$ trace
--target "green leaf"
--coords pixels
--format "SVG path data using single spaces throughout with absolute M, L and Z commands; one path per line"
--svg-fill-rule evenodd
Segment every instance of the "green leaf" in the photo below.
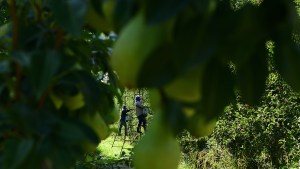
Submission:
M 2 84 L 0 86 L 0 102 L 3 103 L 7 103 L 9 101 L 10 97 L 10 92 L 8 86 L 2 82 Z M 1 117 L 0 120 L 1 122 Z
M 160 22 L 165 21 L 179 13 L 182 10 L 193 0 L 163 0 L 165 1 L 157 0 L 147 0 L 146 2 L 145 0 L 146 18 L 147 22 L 151 24 L 155 24 Z
M 33 140 L 30 139 L 26 140 L 27 139 L 23 140 L 19 143 L 18 148 L 16 154 L 14 166 L 17 167 L 19 165 L 26 159 L 30 152 L 33 147 Z M 13 166 L 12 168 L 14 168 Z
M 9 61 L 5 60 L 1 61 L 0 62 L 0 73 L 2 74 L 9 73 L 11 68 L 10 67 L 9 63 L 10 65 Z
M 0 26 L 0 40 L 3 36 L 7 35 L 7 34 L 11 29 L 11 23 L 10 22 L 3 25 Z
M 91 68 L 90 60 L 91 52 L 90 45 L 87 43 L 82 41 L 74 40 L 75 41 L 70 41 L 67 47 L 75 54 L 70 54 L 75 60 L 75 61 L 80 63 L 81 67 L 82 65 L 85 70 L 90 70 Z M 98 45 L 101 46 L 103 45 Z
M 206 61 L 216 52 L 217 48 L 216 44 L 217 40 L 216 34 L 212 33 L 207 33 L 213 29 L 209 30 L 206 26 L 206 22 L 201 22 L 202 18 L 202 15 L 198 15 L 185 22 L 178 25 L 174 31 L 174 40 L 160 47 L 152 53 L 147 58 L 144 62 L 138 77 L 138 87 L 156 87 L 164 85 L 172 80 L 181 73 Z
M 114 14 L 114 18 L 117 30 L 118 31 L 122 29 L 122 27 L 124 27 L 134 15 L 136 11 L 136 4 L 135 0 L 116 0 L 116 4 Z
M 208 120 L 216 118 L 223 112 L 224 107 L 230 103 L 233 100 L 234 96 L 234 84 L 233 75 L 230 70 L 228 65 L 221 63 L 219 60 L 213 59 L 206 65 L 206 67 L 202 81 L 202 99 L 198 107 L 198 113 L 203 114 Z
M 103 4 L 104 0 L 90 0 L 90 2 L 92 6 L 99 15 L 103 16 L 104 15 L 102 9 L 103 8 Z
M 278 68 L 279 72 L 287 83 L 292 86 L 293 90 L 300 91 L 300 80 L 299 76 L 300 68 L 300 46 L 294 42 L 292 40 L 290 36 L 286 35 L 285 36 L 275 42 L 275 46 L 274 55 L 275 63 Z
M 27 67 L 29 66 L 31 61 L 31 57 L 29 53 L 21 52 L 14 52 L 16 53 L 12 53 L 12 57 L 22 66 Z
M 172 51 L 169 46 L 163 46 L 157 50 L 148 57 L 143 64 L 139 73 L 137 82 L 139 87 L 156 87 L 161 86 L 169 82 L 173 79 L 179 74 L 180 70 L 176 66 L 172 55 Z M 166 69 L 166 65 L 168 65 L 167 67 Z
M 242 98 L 247 104 L 252 105 L 257 105 L 259 102 L 262 95 L 265 90 L 266 83 L 266 79 L 268 74 L 267 57 L 267 53 L 265 47 L 266 46 L 261 45 L 261 47 L 256 49 L 256 53 L 249 58 L 248 59 L 244 64 L 236 65 L 236 81 L 238 86 L 237 86 L 241 93 Z
M 60 66 L 62 61 L 61 60 L 63 57 L 56 52 L 51 50 L 47 51 L 48 50 L 44 51 L 36 50 L 38 51 L 28 52 L 16 52 L 12 53 L 13 58 L 23 67 L 24 72 L 23 73 L 27 75 L 29 81 L 23 81 L 23 85 L 30 90 L 23 91 L 25 92 L 36 98 L 39 98 L 48 87 L 50 86 L 54 76 L 57 72 Z
M 26 159 L 32 150 L 33 146 L 33 140 L 29 139 L 26 139 L 22 140 L 11 140 L 7 141 L 5 148 L 5 157 L 4 155 L 5 167 L 3 168 L 11 169 L 15 169 L 19 168 Z
M 53 51 L 48 51 L 46 52 L 37 52 L 32 54 L 29 67 L 30 75 L 34 88 L 35 89 L 37 98 L 38 98 L 42 95 L 44 91 L 49 85 L 54 75 L 57 71 L 58 70 L 61 63 L 61 57 L 57 52 Z
M 226 19 L 233 20 L 229 28 L 222 33 L 224 34 L 228 33 L 224 37 L 225 41 L 222 42 L 223 47 L 221 52 L 227 54 L 232 60 L 236 65 L 242 64 L 246 64 L 250 57 L 252 57 L 257 54 L 257 49 L 260 49 L 265 46 L 265 43 L 268 39 L 269 34 L 270 34 L 264 26 L 266 21 L 264 20 L 263 13 L 253 6 L 249 5 L 242 9 L 237 12 L 233 13 L 231 17 Z
M 11 22 L 7 22 L 9 23 L 6 23 L 0 26 L 0 47 L 3 48 L 9 48 L 9 47 L 11 44 L 11 33 L 12 31 L 11 26 Z M 0 19 L 2 19 L 1 17 Z
M 281 1 L 264 0 L 261 4 L 259 9 L 263 16 L 262 16 L 265 22 L 263 23 L 264 27 L 266 27 L 269 32 L 273 34 L 273 38 L 282 33 L 287 33 L 286 35 L 290 33 L 290 31 L 294 29 L 297 30 L 299 25 L 299 17 L 297 13 L 295 5 L 293 1 L 285 1 L 279 0 Z
M 166 120 L 165 124 L 170 127 L 173 131 L 175 135 L 182 131 L 187 122 L 187 118 L 183 112 L 182 111 L 182 104 L 174 100 L 170 99 L 165 99 L 165 101 L 164 106 L 165 104 L 164 111 L 164 119 L 162 120 Z
M 216 22 L 209 22 L 208 18 L 211 17 L 211 13 L 214 9 L 215 2 L 211 1 L 210 3 L 204 3 L 205 7 L 211 7 L 208 9 L 203 8 L 197 13 L 186 12 L 178 17 L 178 18 L 173 29 L 170 29 L 173 37 L 172 41 L 159 48 L 148 56 L 143 65 L 139 74 L 138 85 L 140 87 L 156 87 L 164 85 L 172 80 L 181 73 L 184 72 L 190 68 L 205 62 L 211 58 L 220 48 L 219 41 L 228 26 L 218 27 Z M 218 19 L 226 19 L 223 14 Z M 230 6 L 228 4 L 227 11 Z M 221 29 L 225 29 L 220 32 Z
M 4 145 L 5 145 L 4 147 L 2 161 L 3 161 L 1 165 L 1 168 L 6 168 L 11 169 L 12 167 L 10 166 L 14 165 L 14 156 L 17 150 L 17 140 L 14 140 L 10 139 L 12 140 L 7 140 Z
M 54 17 L 58 24 L 59 24 L 68 32 L 74 35 L 79 35 L 81 32 L 82 26 L 83 26 L 86 13 L 87 9 L 87 0 L 50 0 L 49 4 L 53 12 Z
M 85 103 L 85 107 L 88 113 L 93 113 L 97 111 L 102 112 L 100 113 L 106 112 L 110 112 L 114 106 L 112 94 L 113 93 L 110 89 L 109 85 L 105 84 L 101 82 L 97 82 L 95 78 L 94 78 L 88 73 L 84 71 L 75 71 L 61 79 L 55 87 L 55 92 L 59 95 L 68 95 L 70 96 L 75 95 L 79 92 L 82 92 L 84 99 Z
M 65 120 L 61 122 L 60 123 L 60 129 L 58 130 L 58 134 L 60 138 L 59 139 L 65 143 L 67 143 L 69 145 L 79 144 L 81 142 L 85 139 L 85 135 L 83 131 L 75 122 Z
M 85 72 L 77 72 L 76 76 L 80 81 L 80 85 L 83 92 L 88 110 L 91 113 L 96 111 L 105 112 L 110 112 L 112 109 L 114 104 L 113 103 L 113 99 L 109 93 L 110 93 L 109 87 L 105 84 L 100 82 L 98 84 L 97 82 L 91 75 Z
M 75 164 L 76 160 L 77 158 L 78 160 L 80 156 L 79 155 L 77 151 L 72 150 L 72 148 L 68 147 L 63 147 L 55 145 L 52 145 L 52 146 L 48 153 L 49 158 L 51 161 L 53 168 L 58 169 L 63 169 L 70 168 Z

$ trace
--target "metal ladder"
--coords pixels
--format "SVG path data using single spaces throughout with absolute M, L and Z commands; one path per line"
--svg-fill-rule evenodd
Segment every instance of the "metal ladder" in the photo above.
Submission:
M 130 115 L 131 119 L 130 117 L 128 121 L 127 122 L 127 136 L 126 136 L 124 131 L 123 134 L 119 135 L 115 133 L 114 135 L 114 139 L 111 147 L 121 147 L 121 149 L 119 155 L 121 156 L 124 149 L 128 149 L 129 150 L 133 148 L 131 147 L 125 147 L 125 143 L 133 144 L 133 145 L 139 140 L 140 140 L 143 134 L 135 132 L 137 131 L 135 130 L 134 130 L 136 125 L 133 124 L 133 115 Z M 122 145 L 115 145 L 116 141 L 122 141 Z

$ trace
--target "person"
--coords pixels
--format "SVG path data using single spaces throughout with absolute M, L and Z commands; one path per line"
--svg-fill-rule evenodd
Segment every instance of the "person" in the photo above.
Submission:
M 127 137 L 128 132 L 127 134 L 127 126 L 126 121 L 127 113 L 133 109 L 126 109 L 128 108 L 124 105 L 122 109 L 120 121 L 119 130 L 119 135 L 121 134 L 121 130 L 124 125 L 125 129 L 125 134 Z
M 136 108 L 136 115 L 138 119 L 138 123 L 137 130 L 138 133 L 142 133 L 141 130 L 141 126 L 143 126 L 145 132 L 146 130 L 146 116 L 143 112 L 144 107 L 141 101 L 141 98 L 138 94 L 135 99 L 137 101 L 135 102 Z

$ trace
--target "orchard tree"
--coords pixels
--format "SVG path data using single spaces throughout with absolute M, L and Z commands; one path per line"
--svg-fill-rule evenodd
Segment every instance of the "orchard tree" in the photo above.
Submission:
M 109 135 L 109 124 L 116 122 L 116 107 L 113 101 L 115 96 L 119 98 L 124 86 L 130 89 L 139 88 L 150 88 L 151 104 L 157 113 L 153 123 L 144 137 L 135 149 L 134 162 L 136 168 L 177 168 L 180 152 L 175 136 L 185 128 L 193 135 L 198 137 L 210 134 L 219 115 L 233 99 L 235 90 L 239 91 L 245 103 L 253 105 L 258 102 L 264 90 L 268 70 L 265 43 L 270 40 L 275 42 L 274 59 L 281 75 L 297 91 L 300 87 L 298 77 L 299 50 L 297 42 L 298 17 L 295 2 L 284 0 L 245 1 L 217 0 L 180 0 L 174 1 L 140 0 L 21 0 L 1 0 L 0 38 L 1 54 L 1 81 L 0 94 L 1 98 L 0 131 L 0 164 L 2 168 L 70 168 L 83 153 L 94 149 L 97 144 Z M 118 36 L 115 42 L 113 36 L 115 32 Z
M 139 7 L 128 23 L 120 30 L 119 37 L 114 45 L 112 56 L 112 66 L 117 71 L 120 81 L 128 88 L 144 87 L 153 88 L 152 99 L 159 114 L 156 120 L 161 122 L 154 123 L 149 132 L 135 149 L 135 165 L 139 168 L 167 168 L 177 168 L 173 164 L 177 162 L 179 156 L 178 145 L 174 144 L 174 136 L 185 128 L 194 136 L 204 136 L 211 132 L 217 118 L 227 104 L 235 97 L 234 91 L 238 90 L 244 102 L 251 106 L 257 104 L 265 88 L 268 71 L 266 42 L 271 40 L 275 43 L 274 61 L 284 79 L 288 82 L 297 90 L 299 85 L 297 78 L 298 50 L 297 42 L 291 37 L 297 37 L 298 17 L 295 4 L 291 1 L 276 1 L 266 0 L 261 2 L 221 1 L 170 1 L 166 2 L 154 1 L 143 1 L 138 3 Z M 161 155 L 165 156 L 172 153 L 172 160 L 161 161 Z M 117 17 L 119 11 L 115 11 Z
M 119 111 L 114 102 L 115 97 L 120 97 L 120 91 L 115 74 L 109 65 L 110 48 L 113 42 L 113 35 L 110 39 L 108 35 L 90 29 L 85 20 L 87 12 L 92 9 L 86 1 L 13 1 L 1 1 L 1 31 L 0 44 L 1 48 L 0 59 L 0 82 L 0 96 L 1 100 L 0 113 L 0 167 L 7 169 L 26 168 L 30 169 L 39 168 L 48 168 L 63 169 L 70 168 L 86 152 L 95 150 L 99 142 L 109 135 L 109 125 L 115 122 L 119 116 Z

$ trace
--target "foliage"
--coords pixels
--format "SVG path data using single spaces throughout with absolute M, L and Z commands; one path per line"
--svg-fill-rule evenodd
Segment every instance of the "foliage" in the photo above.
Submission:
M 240 5 L 235 1 L 192 1 L 178 4 L 177 8 L 171 9 L 172 3 L 162 12 L 159 5 L 163 6 L 166 4 L 145 1 L 143 11 L 137 11 L 128 24 L 121 30 L 120 35 L 113 49 L 112 58 L 112 65 L 117 71 L 123 84 L 129 88 L 142 87 L 159 88 L 158 95 L 155 99 L 162 101 L 158 107 L 163 113 L 165 127 L 170 127 L 175 135 L 186 128 L 194 136 L 204 136 L 213 128 L 214 123 L 227 104 L 234 100 L 234 90 L 238 90 L 245 104 L 252 106 L 258 104 L 265 89 L 265 82 L 267 78 L 269 68 L 267 58 L 268 52 L 265 47 L 266 42 L 273 40 L 275 46 L 273 58 L 279 72 L 283 78 L 297 90 L 298 83 L 293 76 L 297 72 L 297 57 L 298 47 L 291 37 L 295 32 L 298 26 L 298 22 L 295 4 L 285 1 L 272 1 L 266 0 L 249 3 L 242 0 Z M 152 40 L 143 46 L 140 34 L 147 34 L 146 39 Z M 234 75 L 228 67 L 229 62 L 234 64 Z M 132 36 L 134 42 L 127 45 L 125 40 Z M 134 64 L 127 66 L 123 64 L 124 60 L 128 60 Z M 166 36 L 166 28 L 172 34 Z M 141 14 L 145 15 L 144 20 L 140 19 Z M 157 10 L 150 9 L 155 5 Z M 192 92 L 201 94 L 195 96 Z M 152 140 L 159 140 L 153 136 Z
M 268 60 L 270 73 L 266 83 L 267 87 L 259 106 L 254 107 L 248 105 L 243 102 L 243 98 L 237 95 L 237 102 L 230 105 L 225 109 L 225 114 L 221 116 L 217 123 L 213 134 L 208 137 L 196 139 L 183 132 L 181 138 L 181 143 L 188 157 L 193 156 L 189 163 L 196 164 L 196 168 L 225 168 L 252 168 L 297 168 L 299 160 L 299 142 L 297 138 L 299 137 L 299 94 L 294 92 L 284 81 L 278 73 L 273 61 L 274 51 L 274 43 L 270 41 L 266 43 L 266 47 L 269 52 L 269 56 Z M 199 147 L 200 142 L 202 146 Z
M 157 150 L 158 155 L 171 154 L 174 162 L 168 166 L 175 168 L 180 155 L 174 136 L 185 129 L 195 136 L 204 136 L 211 132 L 220 113 L 234 98 L 234 91 L 238 89 L 245 103 L 252 106 L 258 103 L 265 89 L 265 81 L 268 75 L 267 52 L 264 44 L 270 40 L 275 41 L 274 60 L 280 74 L 294 89 L 299 91 L 300 81 L 298 77 L 299 67 L 299 47 L 292 37 L 298 37 L 299 22 L 295 5 L 292 1 L 280 0 L 249 1 L 213 0 L 183 0 L 171 1 L 145 0 L 141 1 L 135 0 L 70 0 L 66 1 L 56 0 L 1 0 L 0 54 L 1 64 L 0 113 L 1 137 L 0 164 L 3 168 L 69 168 L 85 152 L 109 134 L 108 126 L 119 118 L 114 102 L 115 97 L 122 103 L 120 95 L 124 90 L 116 79 L 114 69 L 123 86 L 130 88 L 152 88 L 151 101 L 159 117 L 156 124 L 151 127 L 152 134 L 142 142 L 149 142 L 155 145 L 172 143 L 174 149 Z M 143 158 L 147 157 L 142 146 L 135 151 L 141 153 Z M 228 67 L 229 63 L 235 65 L 235 73 Z M 275 120 L 272 124 L 274 127 L 282 123 Z M 111 30 L 118 34 L 116 41 Z M 150 156 L 151 161 L 157 156 Z M 162 139 L 158 136 L 169 136 Z M 250 112 L 245 112 L 248 117 Z
M 206 145 L 193 151 L 198 155 L 194 161 L 200 164 L 200 168 L 224 168 L 221 166 L 226 166 L 234 168 L 277 168 L 292 167 L 297 164 L 300 158 L 299 153 L 299 120 L 300 114 L 299 95 L 292 91 L 291 87 L 287 85 L 277 73 L 271 73 L 268 79 L 266 92 L 259 107 L 252 107 L 244 103 L 240 99 L 238 102 L 227 107 L 223 116 L 221 116 L 212 135 L 205 141 Z
M 1 1 L 1 38 L 0 43 L 1 51 L 0 56 L 1 62 L 0 83 L 0 167 L 5 169 L 28 168 L 70 168 L 84 153 L 95 149 L 101 139 L 105 139 L 109 133 L 107 126 L 117 120 L 119 115 L 115 110 L 114 97 L 119 97 L 118 82 L 115 74 L 109 65 L 109 49 L 114 41 L 103 34 L 83 28 L 86 1 L 13 1 Z M 83 13 L 77 12 L 80 7 Z
M 287 86 L 277 74 L 270 74 L 267 87 L 266 94 L 262 100 L 262 105 L 256 108 L 250 108 L 243 104 L 237 104 L 237 108 L 227 110 L 216 130 L 213 137 L 215 137 L 222 145 L 227 147 L 234 156 L 245 160 L 249 164 L 244 164 L 245 166 L 253 168 L 258 167 L 274 167 L 276 168 L 286 166 L 293 162 L 297 162 L 300 158 L 298 153 L 300 152 L 298 139 L 299 135 L 299 116 L 300 118 L 299 96 L 292 92 L 289 86 Z

